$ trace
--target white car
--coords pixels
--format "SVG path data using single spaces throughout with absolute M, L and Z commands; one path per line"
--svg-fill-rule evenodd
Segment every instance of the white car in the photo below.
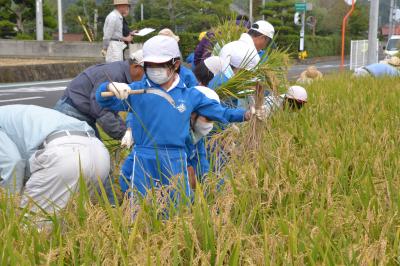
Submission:
M 389 57 L 396 55 L 399 51 L 400 53 L 400 35 L 392 35 L 387 44 L 385 48 L 384 46 L 384 53 L 386 58 L 391 58 Z

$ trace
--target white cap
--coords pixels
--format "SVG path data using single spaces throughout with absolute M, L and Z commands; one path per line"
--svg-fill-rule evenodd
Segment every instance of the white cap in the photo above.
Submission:
M 160 63 L 164 63 L 169 61 L 175 58 L 180 58 L 180 52 L 179 47 L 177 41 L 173 38 L 166 36 L 162 35 L 158 35 L 151 38 L 144 43 L 143 48 L 143 62 Z
M 220 103 L 220 99 L 217 93 L 213 90 L 207 87 L 201 86 L 195 86 L 195 90 L 196 89 L 202 93 L 207 97 L 216 101 L 219 103 Z
M 139 50 L 138 50 L 134 52 L 130 55 L 130 59 L 134 61 L 135 64 L 138 64 L 143 66 L 143 50 L 141 49 Z
M 307 102 L 307 100 L 308 96 L 306 91 L 305 88 L 295 85 L 297 86 L 292 86 L 289 88 L 287 94 L 286 92 L 286 97 L 290 99 L 293 99 L 298 101 Z
M 219 56 L 225 61 L 229 62 L 229 64 L 236 68 L 244 69 L 249 70 L 253 69 L 260 62 L 260 58 L 255 47 L 254 46 L 242 41 L 235 41 L 225 45 L 221 50 Z
M 256 31 L 272 39 L 273 39 L 275 31 L 273 25 L 266 21 L 262 20 L 256 22 L 252 25 L 251 29 Z
M 204 60 L 204 63 L 209 70 L 215 75 L 216 75 L 223 72 L 228 68 L 229 64 L 229 62 L 228 61 L 224 61 L 221 57 L 217 56 L 213 56 Z
M 179 36 L 175 35 L 172 30 L 168 28 L 165 28 L 161 30 L 158 34 L 158 35 L 162 35 L 167 36 L 174 38 L 178 43 L 180 40 Z

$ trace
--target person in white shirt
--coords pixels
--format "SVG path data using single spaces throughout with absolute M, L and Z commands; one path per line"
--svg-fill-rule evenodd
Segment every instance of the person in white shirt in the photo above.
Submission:
M 108 64 L 109 62 L 122 61 L 123 59 L 123 51 L 127 45 L 126 43 L 131 43 L 133 39 L 132 34 L 128 34 L 125 38 L 123 35 L 123 18 L 129 15 L 130 4 L 128 0 L 114 0 L 114 5 L 115 9 L 111 12 L 110 12 L 106 18 L 103 29 L 103 47 L 102 54 L 105 55 L 105 60 Z
M 36 211 L 40 208 L 50 212 L 56 211 L 65 207 L 72 193 L 79 189 L 79 180 L 80 176 L 87 184 L 90 191 L 98 188 L 98 180 L 104 182 L 109 173 L 110 163 L 109 153 L 105 147 L 95 136 L 94 131 L 87 123 L 61 113 L 55 110 L 32 105 L 9 105 L 0 107 L 0 187 L 9 193 L 22 195 L 21 206 L 24 207 L 32 201 L 36 202 L 30 206 L 32 211 Z

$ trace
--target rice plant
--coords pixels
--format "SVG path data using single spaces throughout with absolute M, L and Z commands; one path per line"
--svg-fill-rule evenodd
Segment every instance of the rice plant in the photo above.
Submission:
M 399 195 L 400 185 L 400 130 L 400 86 L 397 79 L 352 79 L 349 73 L 329 76 L 308 86 L 309 102 L 300 112 L 279 111 L 268 122 L 258 155 L 250 155 L 245 144 L 245 128 L 241 127 L 239 131 L 230 129 L 226 137 L 236 142 L 228 163 L 219 174 L 210 173 L 204 184 L 197 186 L 193 203 L 177 206 L 177 211 L 167 219 L 160 219 L 160 206 L 152 202 L 152 196 L 138 201 L 139 208 L 133 221 L 129 201 L 112 208 L 102 193 L 95 195 L 97 204 L 90 200 L 85 189 L 73 198 L 69 206 L 58 214 L 29 214 L 28 210 L 18 208 L 19 199 L 0 192 L 0 265 L 7 265 L 163 265 L 167 264 L 182 265 L 396 265 L 400 263 L 400 199 Z M 39 219 L 48 221 L 47 226 L 37 227 Z

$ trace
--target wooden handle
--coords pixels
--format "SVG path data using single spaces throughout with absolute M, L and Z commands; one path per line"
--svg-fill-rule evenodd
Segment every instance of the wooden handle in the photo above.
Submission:
M 129 91 L 129 95 L 132 95 L 143 94 L 145 90 L 143 89 L 139 90 L 133 90 Z M 101 96 L 104 97 L 110 97 L 114 96 L 114 93 L 110 91 L 105 91 L 107 92 L 101 92 Z

